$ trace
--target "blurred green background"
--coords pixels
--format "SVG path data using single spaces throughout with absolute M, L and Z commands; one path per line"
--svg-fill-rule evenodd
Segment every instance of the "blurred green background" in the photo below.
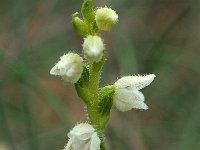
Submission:
M 107 62 L 103 72 L 102 85 L 111 84 L 116 81 L 118 77 L 125 75 L 155 73 L 157 77 L 151 85 L 143 90 L 146 97 L 146 102 L 150 108 L 148 111 L 132 110 L 125 113 L 122 113 L 113 108 L 110 121 L 107 127 L 106 134 L 108 140 L 107 145 L 110 150 L 200 150 L 200 49 L 200 0 L 95 0 L 95 6 L 110 6 L 118 12 L 120 21 L 110 32 L 102 32 L 101 34 L 105 41 L 107 49 Z M 84 103 L 77 96 L 73 86 L 67 83 L 63 83 L 60 79 L 49 75 L 49 71 L 53 65 L 57 62 L 60 56 L 69 51 L 81 53 L 81 45 L 83 40 L 74 33 L 71 23 L 71 14 L 80 10 L 82 0 L 0 0 L 0 150 L 61 150 L 67 141 L 67 133 L 76 123 L 85 121 Z

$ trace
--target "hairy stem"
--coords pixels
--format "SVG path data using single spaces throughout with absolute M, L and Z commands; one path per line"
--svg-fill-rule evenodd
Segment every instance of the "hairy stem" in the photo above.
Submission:
M 101 115 L 98 110 L 99 91 L 99 87 L 101 71 L 105 61 L 105 60 L 104 56 L 100 62 L 94 62 L 89 65 L 89 87 L 90 97 L 90 101 L 87 107 L 88 111 L 88 115 L 90 119 L 91 124 L 92 124 L 99 134 L 100 133 L 102 135 L 104 131 L 104 126 L 102 126 L 101 121 Z M 106 150 L 105 148 L 104 137 L 103 139 L 101 135 L 100 137 L 101 141 L 101 150 Z

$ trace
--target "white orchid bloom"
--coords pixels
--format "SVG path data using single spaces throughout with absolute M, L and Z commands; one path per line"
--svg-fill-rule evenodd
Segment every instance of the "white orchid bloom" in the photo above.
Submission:
M 148 109 L 148 107 L 144 102 L 145 99 L 144 96 L 139 90 L 147 86 L 153 81 L 156 76 L 153 74 L 149 74 L 151 75 L 141 76 L 129 76 L 123 77 L 117 81 L 116 81 L 114 85 L 116 90 L 113 98 L 113 102 L 116 108 L 122 112 L 127 111 L 133 108 L 140 109 L 144 109 L 144 110 Z
M 100 150 L 100 139 L 95 131 L 95 130 L 92 126 L 92 125 L 86 123 L 82 123 L 77 125 L 68 133 L 68 137 L 70 138 L 64 150 Z
M 61 57 L 59 62 L 51 69 L 50 74 L 53 75 L 57 75 L 62 77 L 64 81 L 68 82 L 75 83 L 80 79 L 83 69 L 83 59 L 77 54 L 71 53 L 67 53 L 69 54 L 64 55 Z

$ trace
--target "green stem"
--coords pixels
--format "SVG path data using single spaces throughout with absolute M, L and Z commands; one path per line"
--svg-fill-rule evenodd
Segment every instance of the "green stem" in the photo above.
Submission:
M 101 121 L 101 115 L 98 110 L 99 91 L 99 86 L 100 78 L 102 67 L 105 61 L 105 60 L 104 56 L 100 62 L 94 62 L 90 64 L 89 65 L 89 87 L 90 97 L 90 101 L 87 106 L 88 111 L 88 115 L 90 119 L 90 121 L 93 126 L 97 131 L 100 135 L 99 136 L 101 140 L 101 150 L 106 150 L 103 136 L 102 135 L 104 130 L 104 126 L 102 126 Z
M 91 63 L 89 66 L 89 87 L 91 95 L 93 95 L 93 99 L 94 97 L 96 100 L 98 93 L 98 88 L 99 84 L 100 74 L 99 70 L 95 70 L 96 65 L 94 64 L 96 63 Z
M 101 150 L 106 150 L 105 142 L 103 141 L 101 141 L 101 145 L 100 146 Z
M 100 122 L 100 115 L 98 111 L 98 101 L 99 95 L 98 91 L 99 85 L 100 76 L 102 67 L 104 63 L 104 58 L 101 58 L 103 59 L 99 62 L 94 62 L 89 64 L 89 88 L 90 98 L 87 108 L 88 106 L 88 113 L 91 123 L 97 130 L 101 129 Z

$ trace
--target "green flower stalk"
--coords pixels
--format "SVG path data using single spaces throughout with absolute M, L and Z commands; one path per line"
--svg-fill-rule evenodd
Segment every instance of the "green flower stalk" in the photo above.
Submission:
M 143 76 L 129 76 L 123 77 L 115 82 L 114 84 L 100 88 L 99 85 L 102 69 L 104 65 L 105 61 L 105 47 L 102 39 L 98 33 L 102 30 L 110 30 L 112 26 L 118 22 L 118 16 L 116 12 L 110 8 L 106 7 L 94 10 L 93 5 L 93 0 L 84 0 L 81 10 L 82 15 L 82 19 L 78 17 L 78 11 L 72 15 L 72 23 L 77 34 L 78 34 L 84 38 L 83 47 L 83 53 L 84 58 L 81 58 L 78 54 L 70 53 L 63 55 L 55 66 L 51 69 L 50 73 L 51 75 L 60 76 L 65 82 L 69 82 L 74 83 L 75 88 L 79 97 L 83 100 L 87 107 L 87 111 L 89 119 L 86 123 L 82 123 L 75 126 L 68 134 L 69 140 L 64 150 L 106 150 L 104 132 L 105 128 L 110 116 L 110 111 L 113 105 L 119 110 L 123 112 L 130 110 L 133 108 L 146 110 L 148 107 L 144 102 L 144 96 L 139 90 L 147 86 L 154 80 L 155 76 L 154 74 Z

